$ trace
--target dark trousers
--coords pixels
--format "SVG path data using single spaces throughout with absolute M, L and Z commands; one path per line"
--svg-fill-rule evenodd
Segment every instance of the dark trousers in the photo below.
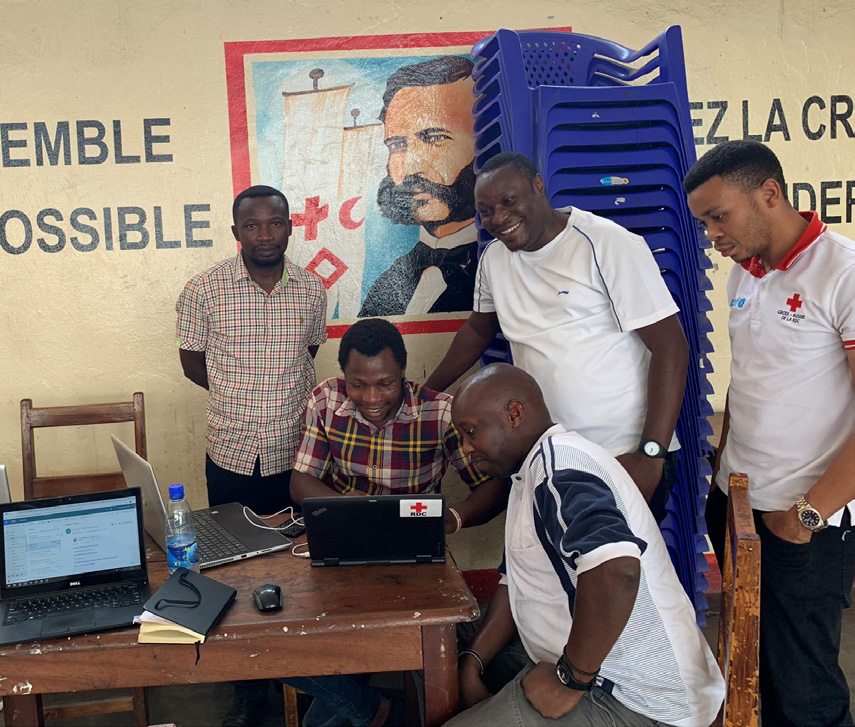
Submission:
M 219 466 L 206 453 L 206 473 L 209 507 L 234 502 L 250 507 L 257 515 L 269 515 L 293 504 L 290 495 L 290 484 L 291 470 L 264 477 L 260 476 L 260 461 L 256 459 L 254 470 L 251 475 L 238 474 Z
M 849 688 L 839 664 L 842 618 L 842 609 L 850 607 L 855 559 L 855 546 L 849 513 L 845 512 L 840 526 L 827 528 L 813 535 L 809 543 L 797 544 L 782 540 L 770 532 L 763 522 L 762 512 L 754 510 L 755 526 L 761 542 L 760 692 L 762 723 L 779 727 L 825 727 L 854 725 L 850 710 Z M 709 532 L 719 563 L 723 563 L 727 497 L 716 487 L 709 495 L 706 515 Z
M 209 507 L 234 502 L 250 507 L 256 513 L 262 515 L 272 514 L 293 504 L 290 497 L 290 482 L 291 470 L 265 477 L 260 476 L 260 462 L 257 457 L 252 475 L 242 475 L 220 467 L 206 454 L 206 473 Z M 265 699 L 268 688 L 268 680 L 243 680 L 233 682 L 236 696 L 245 701 L 260 702 Z
M 662 523 L 667 514 L 666 506 L 676 481 L 678 452 L 670 452 L 664 462 L 663 473 L 651 499 L 649 506 L 658 526 Z

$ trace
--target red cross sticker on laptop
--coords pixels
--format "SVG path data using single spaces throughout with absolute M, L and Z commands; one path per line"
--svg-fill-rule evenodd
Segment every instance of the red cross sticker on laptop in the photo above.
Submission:
M 794 293 L 792 297 L 787 300 L 786 303 L 790 308 L 791 312 L 794 313 L 803 305 L 803 301 L 800 298 L 799 293 Z
M 399 517 L 442 517 L 442 499 L 431 499 L 401 498 L 399 508 Z

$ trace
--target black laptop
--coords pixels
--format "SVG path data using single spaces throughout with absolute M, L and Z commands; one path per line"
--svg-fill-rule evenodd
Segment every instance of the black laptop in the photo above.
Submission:
M 4 504 L 0 504 L 0 644 L 10 644 L 131 625 L 150 595 L 143 537 L 142 497 L 138 487 L 120 490 Z
M 375 496 L 306 498 L 302 503 L 309 552 L 312 566 L 373 565 L 420 563 L 441 563 L 445 561 L 445 501 L 443 495 L 395 496 Z

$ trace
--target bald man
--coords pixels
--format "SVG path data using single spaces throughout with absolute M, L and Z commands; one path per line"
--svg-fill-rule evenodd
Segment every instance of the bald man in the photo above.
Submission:
M 625 469 L 603 448 L 553 423 L 537 382 L 527 373 L 507 364 L 495 364 L 482 369 L 464 382 L 453 403 L 452 419 L 461 433 L 464 450 L 478 470 L 495 477 L 512 477 L 512 490 L 508 505 L 501 584 L 473 641 L 461 654 L 459 674 L 461 701 L 468 709 L 447 724 L 457 727 L 485 727 L 512 722 L 528 727 L 552 723 L 564 727 L 603 725 L 695 727 L 712 723 L 724 698 L 724 684 L 714 658 L 696 622 L 694 610 L 679 582 L 650 509 Z M 513 680 L 491 698 L 482 678 L 486 666 L 518 633 L 530 661 Z

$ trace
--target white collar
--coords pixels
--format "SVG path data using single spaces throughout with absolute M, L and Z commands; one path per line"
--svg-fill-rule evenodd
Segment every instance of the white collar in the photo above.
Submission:
M 551 436 L 558 434 L 566 433 L 566 429 L 560 424 L 554 424 L 543 433 L 532 447 L 526 456 L 521 465 L 515 474 L 525 478 L 532 460 L 540 448 L 544 440 Z
M 429 233 L 422 227 L 420 232 L 419 241 L 427 245 L 433 249 L 451 249 L 477 241 L 477 229 L 474 222 L 449 235 L 441 237 L 435 237 Z

